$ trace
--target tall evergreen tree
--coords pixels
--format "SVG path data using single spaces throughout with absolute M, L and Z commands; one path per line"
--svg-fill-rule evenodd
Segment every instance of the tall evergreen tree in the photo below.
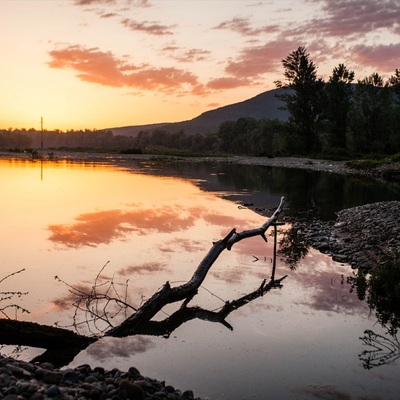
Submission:
M 326 94 L 326 104 L 324 110 L 329 135 L 328 139 L 330 147 L 344 149 L 346 146 L 346 137 L 348 121 L 348 117 L 353 89 L 351 84 L 354 79 L 354 71 L 350 71 L 344 64 L 340 64 L 334 68 L 331 76 L 325 88 Z
M 324 84 L 322 80 L 317 78 L 317 69 L 314 63 L 310 58 L 305 47 L 299 47 L 298 49 L 290 53 L 282 62 L 284 69 L 285 82 L 275 81 L 277 87 L 289 89 L 289 91 L 280 96 L 286 104 L 286 109 L 290 112 L 289 123 L 291 130 L 299 136 L 303 152 L 314 152 L 319 150 L 318 123 L 320 120 L 322 109 L 322 100 Z
M 390 127 L 389 120 L 390 106 L 391 104 L 390 93 L 382 77 L 377 73 L 373 73 L 358 82 L 353 98 L 353 102 L 352 106 L 353 112 L 352 128 L 353 132 L 359 136 L 358 142 L 362 145 L 356 150 L 363 151 L 380 151 L 388 152 L 388 135 Z

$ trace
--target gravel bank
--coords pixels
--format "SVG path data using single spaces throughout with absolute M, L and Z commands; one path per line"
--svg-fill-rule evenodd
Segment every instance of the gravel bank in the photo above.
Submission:
M 0 400 L 19 400 L 28 399 L 32 400 L 53 399 L 83 399 L 101 400 L 105 399 L 120 400 L 149 400 L 195 400 L 193 392 L 189 390 L 183 392 L 156 380 L 143 377 L 136 368 L 132 367 L 126 373 L 115 368 L 111 371 L 107 371 L 100 367 L 92 369 L 89 365 L 84 365 L 71 369 L 58 370 L 48 363 L 37 365 L 0 356 Z
M 370 271 L 379 263 L 383 256 L 400 250 L 400 201 L 390 201 L 374 203 L 342 210 L 337 213 L 337 220 L 328 222 L 318 221 L 295 221 L 293 227 L 305 243 L 325 253 L 330 254 L 335 261 L 348 263 L 354 268 L 360 268 L 366 271 Z

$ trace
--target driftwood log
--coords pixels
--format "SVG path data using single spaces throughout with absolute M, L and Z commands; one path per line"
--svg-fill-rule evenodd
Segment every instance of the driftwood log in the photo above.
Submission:
M 194 273 L 191 279 L 186 283 L 173 288 L 168 282 L 131 315 L 120 324 L 104 332 L 104 336 L 121 337 L 138 334 L 170 336 L 171 332 L 184 323 L 195 318 L 221 323 L 229 329 L 233 329 L 225 319 L 230 313 L 275 288 L 282 288 L 281 282 L 286 276 L 275 280 L 274 273 L 268 283 L 264 280 L 260 287 L 242 298 L 226 303 L 218 312 L 206 310 L 199 307 L 188 307 L 188 303 L 193 299 L 204 280 L 209 270 L 224 250 L 230 250 L 235 243 L 250 237 L 260 236 L 267 242 L 266 232 L 270 226 L 274 226 L 279 216 L 283 212 L 284 198 L 282 197 L 278 207 L 271 217 L 264 222 L 260 227 L 239 232 L 234 229 L 223 239 L 215 242 Z M 69 363 L 80 351 L 100 338 L 76 334 L 69 329 L 40 325 L 35 323 L 6 319 L 1 319 L 0 324 L 0 343 L 7 345 L 19 345 L 37 347 L 47 349 L 47 351 L 33 360 L 39 362 L 49 361 L 56 367 L 60 367 Z M 180 308 L 165 320 L 159 321 L 152 321 L 153 317 L 165 306 L 179 301 L 183 302 Z

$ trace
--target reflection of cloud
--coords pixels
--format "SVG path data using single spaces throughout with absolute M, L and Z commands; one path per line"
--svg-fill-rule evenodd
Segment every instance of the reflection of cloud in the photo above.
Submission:
M 302 270 L 301 265 L 296 272 L 296 281 L 303 286 L 311 293 L 308 301 L 301 303 L 315 310 L 353 315 L 369 309 L 367 303 L 359 300 L 355 292 L 350 293 L 350 285 L 346 283 L 346 276 L 352 275 L 350 267 L 345 267 L 348 271 L 342 280 L 341 271 L 335 268 L 336 263 L 331 261 L 332 265 L 323 268 L 322 272 L 320 268 L 324 263 L 324 260 L 329 260 L 328 256 L 324 255 L 314 250 L 310 253 L 315 254 L 315 266 L 310 258 L 310 267 L 306 271 Z
M 208 249 L 202 241 L 186 239 L 182 238 L 178 238 L 165 242 L 159 245 L 158 250 L 164 253 L 175 253 L 178 251 L 182 251 L 188 253 L 192 253 L 198 251 L 205 251 Z M 211 247 L 211 241 L 209 247 Z
M 125 338 L 121 339 L 117 338 L 103 338 L 88 347 L 87 352 L 89 354 L 96 360 L 101 361 L 114 356 L 125 358 L 131 358 L 134 354 L 143 353 L 156 345 L 151 338 L 142 336 L 135 336 L 133 337 Z
M 311 384 L 299 390 L 302 392 L 310 395 L 315 398 L 324 399 L 346 400 L 350 400 L 352 398 L 351 395 L 339 389 L 333 385 L 323 385 Z
M 90 293 L 91 287 L 92 286 L 76 285 L 74 287 L 75 291 L 74 292 L 70 291 L 65 295 L 54 300 L 53 299 L 53 304 L 55 305 L 57 309 L 60 309 L 64 311 L 70 309 L 75 308 L 74 303 L 78 300 L 79 296 L 77 296 L 76 292 L 86 293 Z
M 140 235 L 145 235 L 151 232 L 170 233 L 190 229 L 196 221 L 201 219 L 218 226 L 227 226 L 231 227 L 235 224 L 248 224 L 246 220 L 209 212 L 206 207 L 199 207 L 185 208 L 178 205 L 147 209 L 139 208 L 132 210 L 109 210 L 82 214 L 75 218 L 76 223 L 68 224 L 51 225 L 47 228 L 52 232 L 49 240 L 57 244 L 73 248 L 79 248 L 83 246 L 96 246 L 100 244 L 108 244 L 113 240 L 123 238 L 130 233 L 136 233 Z M 200 248 L 200 242 L 180 240 L 180 245 L 184 250 L 196 248 Z
M 130 276 L 134 274 L 143 274 L 148 273 L 150 274 L 155 272 L 164 271 L 166 270 L 166 264 L 164 263 L 150 262 L 144 264 L 138 265 L 129 266 L 120 270 L 119 269 L 119 274 L 123 276 Z
M 172 232 L 187 229 L 193 225 L 195 220 L 195 213 L 182 213 L 181 208 L 175 207 L 164 207 L 157 209 L 140 209 L 131 211 L 113 210 L 82 214 L 75 218 L 76 222 L 72 224 L 50 225 L 48 228 L 52 233 L 49 239 L 55 243 L 74 248 L 78 248 L 84 246 L 94 246 L 104 243 L 109 243 L 113 240 L 123 237 L 128 233 L 134 232 L 143 235 L 150 231 L 163 232 Z

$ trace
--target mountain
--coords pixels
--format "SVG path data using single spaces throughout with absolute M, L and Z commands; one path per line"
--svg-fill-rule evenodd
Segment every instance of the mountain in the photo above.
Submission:
M 141 131 L 152 131 L 158 129 L 169 132 L 176 132 L 183 129 L 187 134 L 204 133 L 216 133 L 221 123 L 228 121 L 235 121 L 240 118 L 252 117 L 258 119 L 278 119 L 284 121 L 288 120 L 288 111 L 278 109 L 285 104 L 275 95 L 282 94 L 283 90 L 279 88 L 264 92 L 250 99 L 205 112 L 198 116 L 190 120 L 173 123 L 163 123 L 110 128 L 114 135 L 135 136 Z

